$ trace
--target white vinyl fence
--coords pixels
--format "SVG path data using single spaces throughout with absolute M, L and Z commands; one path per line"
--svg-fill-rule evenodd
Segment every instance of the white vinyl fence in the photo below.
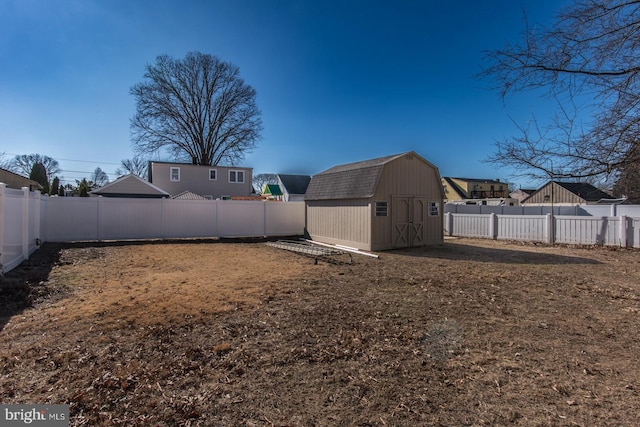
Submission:
M 27 187 L 21 190 L 8 189 L 5 184 L 0 183 L 0 273 L 8 272 L 25 260 L 44 242 L 98 241 L 160 239 L 291 236 L 304 234 L 305 220 L 305 202 L 275 202 L 220 200 L 189 200 L 88 197 L 55 197 L 41 196 L 39 192 L 29 192 Z
M 257 237 L 302 235 L 304 231 L 305 211 L 303 202 L 278 202 L 215 200 L 195 200 L 86 197 L 51 197 L 46 200 L 44 228 L 44 241 L 56 242 L 85 241 L 194 238 L 227 237 Z
M 20 190 L 6 188 L 6 184 L 0 182 L 0 273 L 4 273 L 18 266 L 38 248 L 40 241 L 42 203 L 40 192 L 31 192 L 26 187 Z
M 444 212 L 467 214 L 488 214 L 492 213 L 504 215 L 545 215 L 552 212 L 554 215 L 591 216 L 608 216 L 612 217 L 624 215 L 628 217 L 640 217 L 640 205 L 624 205 L 618 204 L 596 205 L 538 205 L 532 206 L 528 205 L 514 206 L 472 205 L 461 205 L 450 203 L 446 203 L 444 207 Z
M 470 237 L 508 240 L 529 241 L 536 241 L 552 244 L 557 243 L 581 245 L 599 245 L 640 248 L 640 218 L 632 218 L 622 215 L 614 217 L 599 216 L 553 215 L 549 213 L 545 215 L 502 215 L 493 213 L 485 214 L 463 214 L 446 212 L 444 222 L 445 234 L 449 236 Z

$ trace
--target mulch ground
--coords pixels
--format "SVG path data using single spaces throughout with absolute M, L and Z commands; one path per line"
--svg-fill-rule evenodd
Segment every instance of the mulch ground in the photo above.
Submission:
M 263 242 L 192 241 L 115 244 L 45 245 L 28 261 L 0 281 L 0 403 L 69 403 L 72 426 L 320 426 L 451 425 L 635 426 L 640 405 L 640 254 L 637 250 L 549 246 L 454 238 L 436 247 L 384 252 L 379 259 L 342 255 L 318 260 L 268 246 Z

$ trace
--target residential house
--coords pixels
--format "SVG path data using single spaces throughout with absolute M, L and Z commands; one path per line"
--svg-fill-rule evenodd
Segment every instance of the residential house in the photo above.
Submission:
M 137 176 L 132 174 L 128 174 L 117 179 L 116 180 L 90 192 L 90 196 L 116 197 L 121 198 L 167 198 L 171 195 L 165 191 Z
M 333 167 L 312 177 L 305 195 L 306 211 L 306 231 L 313 240 L 326 243 L 343 245 L 364 250 L 381 250 L 438 244 L 443 242 L 443 220 L 442 205 L 443 193 L 438 168 L 412 151 L 404 153 Z
M 281 174 L 277 174 L 276 178 L 279 186 L 283 194 L 284 201 L 304 201 L 304 196 L 311 180 L 311 176 L 307 175 Z
M 442 177 L 442 185 L 444 192 L 445 203 L 470 204 L 495 205 L 516 205 L 518 201 L 508 196 L 508 184 L 499 180 L 446 177 Z
M 522 189 L 522 188 L 510 193 L 509 196 L 513 199 L 517 200 L 519 203 L 521 202 L 533 194 L 536 190 L 537 189 Z
M 43 187 L 39 183 L 35 181 L 10 171 L 0 168 L 0 182 L 6 184 L 7 188 L 20 189 L 24 187 L 28 187 L 29 191 L 33 191 L 37 190 L 41 191 Z
M 610 195 L 592 185 L 587 183 L 569 182 L 549 181 L 529 197 L 522 201 L 522 205 L 567 205 L 590 204 L 597 204 L 603 200 L 612 200 Z
M 236 198 L 245 199 L 250 198 L 253 192 L 252 181 L 252 168 L 229 166 L 220 166 L 198 165 L 179 163 L 150 161 L 148 172 L 149 182 L 160 188 L 173 196 L 188 191 L 208 199 L 229 199 Z

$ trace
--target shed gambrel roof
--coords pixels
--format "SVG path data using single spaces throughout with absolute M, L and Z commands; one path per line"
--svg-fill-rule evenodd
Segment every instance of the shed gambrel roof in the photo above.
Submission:
M 285 190 L 289 194 L 305 194 L 309 185 L 312 176 L 306 175 L 277 174 L 277 176 Z
M 421 159 L 428 164 L 431 164 L 425 160 L 414 152 L 406 152 L 404 153 L 336 166 L 322 172 L 313 176 L 310 182 L 305 195 L 305 200 L 326 200 L 349 199 L 360 199 L 373 197 L 376 191 L 378 183 L 383 171 L 385 164 L 408 154 L 413 155 Z
M 171 196 L 165 191 L 135 175 L 130 174 L 121 177 L 110 183 L 98 189 L 91 192 L 92 195 L 116 197 L 139 197 L 143 198 L 156 197 L 158 198 L 165 197 Z

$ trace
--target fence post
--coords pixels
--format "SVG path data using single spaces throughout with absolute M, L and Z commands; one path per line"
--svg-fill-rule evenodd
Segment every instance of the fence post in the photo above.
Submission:
M 495 240 L 496 238 L 497 240 L 497 216 L 495 213 L 491 213 L 490 216 L 490 230 L 489 228 L 490 234 L 490 238 Z
M 29 209 L 29 187 L 21 187 L 23 193 L 22 198 L 23 202 L 22 211 L 23 222 L 22 223 L 22 254 L 24 260 L 29 260 L 29 220 L 30 216 Z
M 547 239 L 547 244 L 553 244 L 554 242 L 554 219 L 552 214 L 548 213 L 546 216 Z
M 5 197 L 6 183 L 0 183 L 0 275 L 3 275 L 5 273 L 4 268 L 5 261 L 4 248 L 4 232 L 5 206 Z
M 447 212 L 445 215 L 446 227 L 448 237 L 449 236 L 453 236 L 453 216 L 451 212 Z
M 263 237 L 266 238 L 267 236 L 267 201 L 263 201 Z
M 620 218 L 620 231 L 619 229 L 620 243 L 621 247 L 628 247 L 627 232 L 627 217 L 626 215 L 622 215 L 618 218 Z
M 41 245 L 42 241 L 40 234 L 41 232 L 40 228 L 41 218 L 41 194 L 39 190 L 35 190 L 35 196 L 34 222 L 35 220 L 34 229 L 34 234 L 36 246 L 38 247 Z

